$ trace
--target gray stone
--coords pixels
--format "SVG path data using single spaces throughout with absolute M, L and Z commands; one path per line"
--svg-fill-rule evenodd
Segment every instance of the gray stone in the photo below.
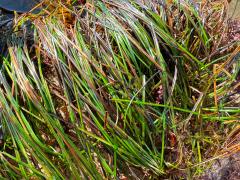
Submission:
M 40 1 L 41 3 L 41 0 L 0 0 L 0 8 L 10 11 L 12 11 L 21 12 L 19 13 L 27 12 L 34 8 Z M 36 13 L 39 9 L 37 11 L 35 10 Z

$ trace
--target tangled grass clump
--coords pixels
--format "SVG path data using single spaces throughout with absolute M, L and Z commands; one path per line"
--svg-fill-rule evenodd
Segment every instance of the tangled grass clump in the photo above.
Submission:
M 1 117 L 3 136 L 0 154 L 0 175 L 6 178 L 16 178 L 63 179 L 67 178 L 80 179 L 144 178 L 177 177 L 198 177 L 211 159 L 228 155 L 229 149 L 233 152 L 239 150 L 239 144 L 223 147 L 226 140 L 239 132 L 239 100 L 235 96 L 239 91 L 239 53 L 240 47 L 237 40 L 226 43 L 224 37 L 228 29 L 226 9 L 227 5 L 219 2 L 191 3 L 187 1 L 161 1 L 112 0 L 108 1 L 96 0 L 83 3 L 77 2 L 48 2 L 39 16 L 31 17 L 34 30 L 34 44 L 25 42 L 9 47 L 9 56 L 3 59 L 3 66 L 0 75 L 1 87 L 0 91 Z M 206 13 L 211 11 L 212 17 Z

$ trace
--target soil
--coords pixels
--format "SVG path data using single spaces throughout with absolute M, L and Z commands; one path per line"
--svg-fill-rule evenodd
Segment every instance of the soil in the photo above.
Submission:
M 222 159 L 218 161 L 215 163 L 214 164 L 210 170 L 208 170 L 207 175 L 206 175 L 199 179 L 202 180 L 239 180 L 240 178 L 240 153 L 237 153 L 227 158 Z

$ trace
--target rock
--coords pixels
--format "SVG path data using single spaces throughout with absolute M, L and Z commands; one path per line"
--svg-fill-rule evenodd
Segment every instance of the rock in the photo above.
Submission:
M 14 16 L 12 15 L 14 14 L 11 14 L 4 12 L 1 10 L 0 11 L 0 54 L 2 55 L 4 54 L 7 41 L 8 36 L 11 34 L 12 28 L 12 24 L 13 26 L 12 21 Z
M 37 4 L 41 2 L 41 0 L 17 0 L 17 2 L 16 4 L 16 0 L 0 0 L 0 8 L 10 11 L 15 11 L 21 13 L 27 12 L 33 9 Z M 39 9 L 34 11 L 36 14 L 39 10 Z
M 240 19 L 240 1 L 238 0 L 233 0 L 230 2 L 229 11 L 229 17 L 235 19 Z

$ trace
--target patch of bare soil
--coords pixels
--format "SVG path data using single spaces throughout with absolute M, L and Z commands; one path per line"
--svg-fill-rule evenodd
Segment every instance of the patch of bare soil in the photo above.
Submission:
M 227 139 L 224 145 L 224 147 L 222 151 L 223 157 L 216 160 L 206 172 L 199 180 L 239 180 L 240 178 L 240 126 L 237 126 Z
M 237 153 L 229 157 L 223 158 L 214 162 L 214 163 L 211 168 L 207 171 L 205 175 L 198 179 L 201 180 L 239 180 L 240 178 L 240 152 Z

